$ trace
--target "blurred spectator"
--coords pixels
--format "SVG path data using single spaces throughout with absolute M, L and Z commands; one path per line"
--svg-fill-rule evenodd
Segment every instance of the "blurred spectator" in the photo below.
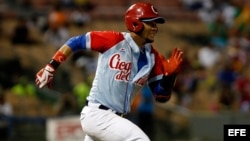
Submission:
M 29 96 L 33 97 L 36 96 L 36 89 L 35 85 L 32 84 L 34 83 L 30 83 L 28 79 L 24 76 L 22 76 L 18 79 L 20 80 L 14 85 L 13 86 L 11 89 L 11 91 L 15 94 L 19 96 Z
M 4 34 L 3 25 L 3 19 L 4 21 L 3 15 L 4 11 L 3 13 L 4 9 L 2 12 L 0 9 L 0 38 L 2 38 Z M 0 3 L 0 5 L 1 5 L 1 4 Z
M 200 69 L 202 68 L 198 68 L 196 69 L 189 69 L 187 70 L 183 73 L 181 73 L 176 81 L 175 87 L 174 90 L 176 93 L 177 98 L 176 101 L 178 105 L 186 107 L 189 107 L 192 101 L 193 95 L 197 90 L 199 82 L 202 78 L 200 78 L 200 73 L 198 69 L 202 70 Z
M 184 51 L 185 53 L 183 57 L 183 61 L 180 69 L 180 73 L 177 80 L 176 81 L 175 85 L 174 90 L 176 93 L 177 98 L 176 100 L 177 104 L 183 106 L 188 107 L 190 103 L 192 100 L 193 93 L 197 90 L 199 79 L 199 75 L 198 71 L 199 67 L 195 61 L 197 61 L 196 57 L 198 56 L 195 55 L 191 57 L 195 57 L 194 59 L 191 59 L 186 55 L 191 51 L 188 49 L 186 47 Z
M 236 72 L 240 72 L 244 67 L 247 63 L 247 55 L 248 57 L 247 53 L 248 53 L 246 48 L 243 48 L 242 43 L 241 45 L 240 39 L 241 38 L 237 37 L 233 40 L 235 41 L 231 41 L 234 39 L 229 40 L 232 42 L 227 46 L 226 55 L 229 58 L 227 58 L 231 65 L 233 70 Z
M 214 67 L 219 60 L 221 56 L 220 55 L 219 51 L 212 45 L 208 45 L 201 47 L 198 51 L 198 60 L 201 66 L 207 68 L 205 69 L 210 69 Z
M 78 27 L 80 27 L 84 26 L 90 22 L 91 21 L 91 17 L 90 16 L 87 12 L 88 11 L 83 11 L 85 10 L 81 7 L 76 7 L 78 8 L 75 8 L 71 14 L 71 16 L 70 16 L 74 25 Z
M 57 71 L 58 75 L 54 77 L 54 79 L 57 83 L 54 84 L 53 87 L 54 90 L 64 93 L 66 93 L 72 90 L 71 75 L 73 74 L 70 74 L 70 69 L 65 67 L 65 68 L 58 69 Z
M 0 91 L 0 115 L 3 116 L 1 115 L 10 116 L 14 113 L 13 112 L 12 105 L 6 101 L 6 98 L 4 93 L 2 89 Z
M 18 0 L 17 3 L 22 7 L 25 9 L 26 7 L 26 9 L 31 7 L 32 5 L 32 1 L 30 0 Z
M 89 12 L 93 10 L 95 7 L 95 5 L 91 2 L 88 0 L 73 0 L 75 5 L 78 7 L 84 8 L 82 9 L 86 12 Z
M 11 119 L 10 115 L 11 117 L 13 113 L 12 105 L 6 101 L 5 95 L 2 89 L 0 89 L 0 139 L 3 140 L 9 140 L 11 137 L 12 126 L 11 123 Z
M 209 41 L 214 45 L 218 47 L 222 47 L 223 48 L 227 46 L 228 42 L 228 37 L 230 32 L 235 32 L 238 30 L 238 27 L 235 28 L 234 26 L 235 22 L 234 24 L 236 18 L 239 14 L 240 9 L 241 8 L 236 6 L 234 0 L 230 1 L 211 0 L 211 1 L 204 2 L 204 3 L 203 7 L 199 10 L 198 14 L 203 22 L 207 25 L 211 40 Z M 236 29 L 232 30 L 230 29 L 233 29 L 233 27 Z
M 231 28 L 233 25 L 235 18 L 236 17 L 238 12 L 237 9 L 237 8 L 232 1 L 234 0 L 229 0 L 231 1 L 224 2 L 222 6 L 222 10 L 221 15 L 223 19 L 224 23 L 227 28 Z
M 44 36 L 44 41 L 45 43 L 53 45 L 55 48 L 56 50 L 59 46 L 59 45 L 63 44 L 66 40 L 67 39 L 69 38 L 69 32 L 67 28 L 63 27 L 55 29 L 47 29 L 49 30 L 45 31 Z
M 218 82 L 217 85 L 218 83 L 219 93 L 219 101 L 221 106 L 221 110 L 232 110 L 234 105 L 236 101 L 236 98 L 235 93 L 233 89 L 233 85 L 237 77 L 237 72 L 236 74 L 232 67 L 230 63 L 226 62 L 219 72 L 218 73 L 218 79 L 217 77 Z
M 74 1 L 72 0 L 58 0 L 56 1 L 58 4 L 59 2 L 63 9 L 64 8 L 74 8 L 75 4 L 74 6 Z
M 82 79 L 78 82 L 76 84 L 73 88 L 73 92 L 77 100 L 78 108 L 80 110 L 82 109 L 82 105 L 85 104 L 86 98 L 89 94 L 91 86 L 90 86 L 92 81 L 90 82 L 88 82 L 87 78 L 83 79 Z
M 235 84 L 236 91 L 238 95 L 237 95 L 239 98 L 239 107 L 241 112 L 245 112 L 249 113 L 250 111 L 250 67 L 248 67 L 244 69 L 243 70 L 241 74 L 236 81 Z
M 48 18 L 48 29 L 45 31 L 44 36 L 44 42 L 50 44 L 52 44 L 55 48 L 56 50 L 62 44 L 69 38 L 69 35 L 68 22 L 65 14 L 61 8 L 62 7 L 58 4 L 56 4 L 53 8 L 53 10 L 49 13 Z
M 181 0 L 185 8 L 189 10 L 196 10 L 202 8 L 204 4 L 202 3 L 204 3 L 203 0 Z M 205 1 L 209 1 L 211 0 L 207 0 Z
M 66 16 L 63 10 L 62 9 L 60 4 L 54 4 L 52 8 L 54 8 L 49 12 L 48 17 L 48 21 L 49 29 L 56 29 L 66 26 L 67 22 L 68 22 L 66 18 Z
M 221 14 L 220 13 L 213 23 L 211 23 L 209 28 L 210 34 L 210 39 L 211 37 L 210 41 L 212 44 L 213 45 L 217 47 L 224 48 L 227 46 L 228 42 L 228 29 L 225 24 L 225 22 Z
M 233 29 L 240 34 L 242 34 L 243 32 L 247 32 L 248 36 L 250 33 L 250 25 L 249 27 L 250 21 L 250 2 L 248 1 L 238 1 L 241 3 L 237 3 L 237 5 L 239 9 L 238 11 L 239 11 L 238 15 L 235 18 L 234 22 Z M 245 34 L 247 33 L 244 33 Z
M 81 27 L 87 24 L 92 20 L 90 14 L 90 13 L 95 7 L 95 5 L 88 0 L 74 0 L 75 8 L 71 14 L 71 16 L 70 16 L 72 20 L 73 24 L 79 27 Z
M 29 26 L 28 27 L 28 22 L 26 18 L 22 17 L 18 17 L 17 24 L 14 28 L 13 34 L 11 38 L 11 40 L 12 44 L 16 45 L 17 44 L 33 44 L 38 42 L 36 41 L 34 41 L 36 40 L 32 38 L 30 32 L 31 34 L 31 30 Z
M 48 21 L 46 17 L 47 16 L 41 15 L 33 14 L 30 16 L 30 20 L 28 24 L 32 27 L 38 30 L 38 32 L 42 33 L 43 34 L 48 28 Z
M 210 24 L 211 24 L 215 21 L 219 14 L 220 13 L 218 9 L 216 9 L 212 1 L 213 0 L 205 0 L 203 6 L 198 10 L 198 14 L 202 22 L 204 22 L 209 28 Z
M 56 116 L 67 116 L 79 114 L 79 113 L 76 100 L 74 96 L 72 94 L 68 93 L 62 95 L 61 94 L 60 99 L 56 106 Z
M 23 72 L 23 68 L 21 64 L 20 59 L 16 57 L 9 59 L 0 59 L 0 69 L 1 67 L 0 76 L 0 83 L 2 88 L 3 86 L 3 89 L 11 88 L 15 83 L 16 85 L 17 80 L 15 79 L 18 78 Z
M 73 55 L 72 58 L 72 62 L 76 67 L 84 69 L 85 72 L 86 70 L 86 73 L 91 74 L 96 71 L 97 63 L 97 57 L 95 56 L 96 54 L 92 52 L 88 51 L 79 51 Z

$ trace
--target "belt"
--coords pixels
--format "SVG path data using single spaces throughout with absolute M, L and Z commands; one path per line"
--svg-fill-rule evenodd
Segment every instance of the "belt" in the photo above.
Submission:
M 112 109 L 109 108 L 104 105 L 100 104 L 94 104 L 96 105 L 92 107 L 96 107 L 103 110 L 110 110 L 114 113 L 119 116 L 123 117 L 126 115 L 124 113 L 120 113 L 112 110 Z M 88 100 L 86 100 L 86 106 L 90 106 L 90 104 Z

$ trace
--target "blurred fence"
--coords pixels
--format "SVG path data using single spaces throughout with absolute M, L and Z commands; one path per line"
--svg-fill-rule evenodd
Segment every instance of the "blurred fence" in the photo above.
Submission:
M 0 141 L 76 141 L 83 140 L 84 134 L 82 131 L 79 118 L 78 116 L 72 116 L 68 117 L 48 118 L 15 117 L 9 118 L 11 130 L 11 138 L 7 138 L 3 137 L 9 133 L 3 131 L 0 127 L 1 133 Z M 233 113 L 223 113 L 214 115 L 208 114 L 192 114 L 187 117 L 189 124 L 185 132 L 179 132 L 179 134 L 171 135 L 170 132 L 172 127 L 167 124 L 157 120 L 155 124 L 156 128 L 156 139 L 153 141 L 166 141 L 164 140 L 173 141 L 177 140 L 188 141 L 223 141 L 223 130 L 225 124 L 250 124 L 250 114 Z M 1 118 L 0 123 L 2 122 L 3 118 Z
M 10 116 L 8 117 L 0 115 L 0 123 L 2 123 L 0 126 L 0 141 L 45 141 L 45 127 L 46 119 L 42 117 L 20 117 Z
M 223 141 L 224 129 L 224 125 L 229 124 L 250 124 L 250 114 L 248 113 L 243 113 L 231 112 L 229 113 L 222 113 L 213 115 L 203 114 L 196 114 L 191 116 L 190 119 L 190 132 L 192 136 L 192 138 L 201 141 Z

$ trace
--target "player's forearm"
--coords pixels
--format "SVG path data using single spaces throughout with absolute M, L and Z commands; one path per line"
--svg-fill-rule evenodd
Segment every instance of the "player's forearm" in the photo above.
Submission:
M 166 90 L 168 91 L 173 89 L 175 83 L 176 77 L 177 74 L 173 74 L 169 75 L 166 76 L 165 74 L 160 82 L 161 87 L 162 87 Z
M 163 76 L 163 78 L 155 84 L 155 85 L 153 89 L 153 93 L 156 101 L 159 102 L 166 102 L 171 98 L 171 94 L 174 86 L 176 75 L 171 75 L 167 76 Z
M 62 46 L 54 55 L 49 63 L 54 69 L 57 69 L 61 63 L 63 63 L 72 53 L 72 52 L 71 48 L 67 45 L 66 44 Z
M 63 45 L 54 55 L 48 64 L 43 68 L 36 74 L 36 84 L 39 88 L 43 88 L 44 86 L 48 86 L 50 89 L 52 86 L 52 81 L 54 77 L 54 74 L 56 70 L 62 62 L 64 62 L 67 58 L 72 52 L 71 48 L 67 45 Z
M 64 44 L 58 51 L 62 52 L 64 55 L 68 57 L 69 56 L 72 54 L 72 50 L 68 45 Z

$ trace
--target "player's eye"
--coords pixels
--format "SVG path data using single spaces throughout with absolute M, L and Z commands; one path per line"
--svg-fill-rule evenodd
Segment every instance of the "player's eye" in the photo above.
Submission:
M 156 22 L 152 21 L 150 22 L 145 22 L 145 24 L 151 27 L 155 27 L 153 28 L 157 27 L 157 26 Z

